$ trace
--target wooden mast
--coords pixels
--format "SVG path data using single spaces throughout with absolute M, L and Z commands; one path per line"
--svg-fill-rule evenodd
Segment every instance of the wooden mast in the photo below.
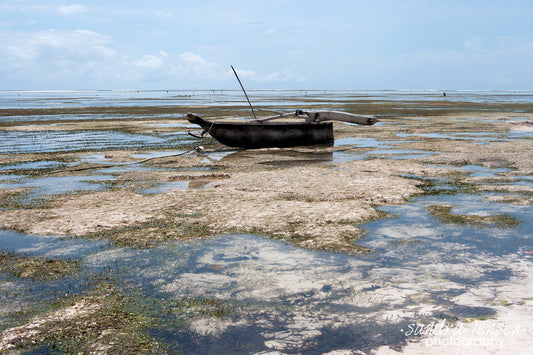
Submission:
M 236 71 L 232 65 L 231 66 L 231 67 L 235 75 L 248 102 L 251 109 L 253 115 L 255 120 L 257 120 L 257 118 L 256 116 L 253 108 L 246 92 L 236 72 Z

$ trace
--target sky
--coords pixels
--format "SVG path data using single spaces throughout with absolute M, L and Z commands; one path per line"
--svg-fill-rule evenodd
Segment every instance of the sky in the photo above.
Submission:
M 533 90 L 533 0 L 462 1 L 456 0 L 292 0 L 214 0 L 122 1 L 0 0 L 0 90 L 81 90 L 134 89 L 145 90 L 240 89 L 230 66 L 235 66 L 246 89 L 315 89 L 348 90 L 410 89 L 463 90 Z

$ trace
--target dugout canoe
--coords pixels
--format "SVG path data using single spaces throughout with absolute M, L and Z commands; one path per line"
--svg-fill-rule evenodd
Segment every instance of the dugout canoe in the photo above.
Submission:
M 316 145 L 330 145 L 334 143 L 333 126 L 332 122 L 324 122 L 333 120 L 368 125 L 374 124 L 377 120 L 373 115 L 356 115 L 344 112 L 330 111 L 322 111 L 306 112 L 299 110 L 294 113 L 280 113 L 279 115 L 253 120 L 229 121 L 217 121 L 207 120 L 193 113 L 186 114 L 188 121 L 203 128 L 203 132 L 191 134 L 196 137 L 202 137 L 211 136 L 221 143 L 231 147 L 250 148 L 286 147 Z M 274 121 L 275 119 L 290 116 L 305 117 L 305 121 Z

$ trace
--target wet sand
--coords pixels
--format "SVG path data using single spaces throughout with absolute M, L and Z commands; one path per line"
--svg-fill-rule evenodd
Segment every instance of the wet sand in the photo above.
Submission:
M 360 109 L 359 113 L 383 113 L 380 124 L 370 127 L 335 124 L 336 145 L 328 147 L 299 147 L 288 149 L 232 150 L 211 141 L 204 142 L 188 140 L 174 152 L 165 147 L 169 154 L 139 157 L 154 149 L 90 151 L 97 158 L 87 161 L 85 151 L 10 154 L 0 156 L 3 165 L 16 165 L 4 169 L 0 182 L 2 205 L 0 212 L 0 229 L 39 235 L 54 235 L 101 239 L 132 248 L 153 248 L 173 240 L 192 241 L 228 234 L 256 234 L 282 240 L 300 248 L 358 256 L 376 252 L 372 246 L 360 242 L 365 234 L 360 225 L 390 217 L 382 207 L 403 205 L 418 196 L 465 194 L 483 194 L 485 200 L 516 206 L 532 206 L 533 149 L 531 142 L 533 114 L 507 112 L 513 105 L 494 105 L 487 110 L 479 110 L 479 104 L 454 104 L 453 108 L 442 106 L 430 111 L 411 103 L 392 110 L 390 104 L 369 104 Z M 466 305 L 489 306 L 489 299 L 504 298 L 513 305 L 494 307 L 498 321 L 521 325 L 524 330 L 505 337 L 507 350 L 524 351 L 533 331 L 531 288 L 510 287 L 515 282 L 531 285 L 531 254 L 523 254 L 525 260 L 514 270 L 522 281 L 510 280 L 506 283 L 486 285 L 496 289 L 497 296 L 463 298 Z M 35 123 L 2 127 L 7 131 L 23 132 L 104 130 L 144 134 L 166 134 L 190 129 L 182 118 L 181 119 L 101 121 L 96 124 L 85 121 Z M 5 179 L 8 175 L 22 173 L 37 179 L 82 176 L 98 187 L 74 193 L 51 194 L 35 197 L 28 190 Z M 8 349 L 32 336 L 36 321 L 43 330 L 47 321 L 54 329 L 60 312 L 67 312 L 70 317 L 86 319 L 81 306 L 74 304 L 23 326 L 4 330 L 0 339 L 0 349 Z M 372 349 L 382 353 L 429 351 L 424 345 L 430 337 L 404 338 L 404 343 Z M 453 214 L 461 215 L 461 223 L 468 224 L 470 211 L 456 212 L 453 205 L 443 204 L 441 219 L 450 223 L 458 223 Z M 64 162 L 56 167 L 17 169 L 16 164 L 45 161 Z M 472 337 L 473 327 L 488 320 L 458 319 L 459 323 L 465 322 L 464 337 Z M 430 346 L 430 353 L 454 353 L 457 346 Z M 280 339 L 270 341 L 267 346 L 275 352 L 289 350 Z M 388 321 L 402 320 L 402 312 L 391 311 Z M 477 216 L 478 223 L 492 224 L 490 216 Z M 492 352 L 491 345 L 468 348 Z M 97 179 L 105 174 L 112 174 L 112 180 L 104 182 Z M 91 307 L 98 307 L 98 295 L 90 299 Z M 4 114 L 30 114 L 21 110 Z M 427 111 L 432 115 L 419 119 Z M 208 325 L 205 334 L 214 331 Z M 220 114 L 216 107 L 211 113 Z

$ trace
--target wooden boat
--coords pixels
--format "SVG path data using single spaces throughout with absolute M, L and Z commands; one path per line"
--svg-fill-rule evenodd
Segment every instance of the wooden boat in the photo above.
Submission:
M 378 121 L 374 115 L 357 115 L 349 113 L 336 111 L 306 111 L 298 110 L 294 113 L 281 113 L 277 115 L 253 120 L 233 121 L 216 121 L 206 120 L 195 114 L 191 113 L 187 115 L 188 121 L 203 127 L 203 132 L 191 134 L 196 137 L 204 137 L 211 136 L 221 143 L 231 147 L 252 148 L 281 147 L 287 147 L 313 145 L 333 144 L 334 140 L 333 131 L 333 123 L 324 121 L 340 121 L 368 125 L 372 125 Z M 292 121 L 274 122 L 272 120 L 289 116 L 304 117 L 305 121 Z
M 257 118 L 253 107 L 235 69 L 231 66 L 245 96 L 255 119 L 235 122 L 206 120 L 195 114 L 191 113 L 187 114 L 188 121 L 201 126 L 204 130 L 200 132 L 188 132 L 195 137 L 202 138 L 211 136 L 221 143 L 231 147 L 254 148 L 279 147 L 288 147 L 310 145 L 333 144 L 334 140 L 333 131 L 333 123 L 324 121 L 339 121 L 367 125 L 372 125 L 378 121 L 374 115 L 359 115 L 345 112 L 333 111 L 309 111 L 297 110 L 293 113 L 286 113 L 269 110 L 261 110 L 278 113 L 277 115 L 264 118 Z M 305 118 L 303 122 L 294 121 L 280 122 L 269 122 L 272 120 L 291 116 Z

